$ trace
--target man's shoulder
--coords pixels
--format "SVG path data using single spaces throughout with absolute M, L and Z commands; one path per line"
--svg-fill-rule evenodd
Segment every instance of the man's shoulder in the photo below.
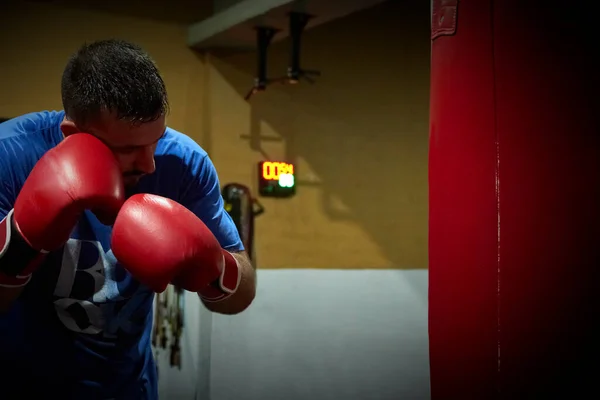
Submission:
M 205 177 L 207 173 L 211 174 L 212 170 L 208 168 L 212 165 L 210 161 L 207 152 L 195 141 L 190 137 L 178 131 L 171 128 L 167 128 L 157 147 L 155 155 L 157 159 L 162 159 L 161 165 L 168 166 L 169 169 L 173 169 L 177 166 L 183 167 L 186 175 L 191 175 L 191 178 Z
M 0 124 L 0 153 L 5 160 L 22 161 L 38 157 L 58 143 L 60 134 L 60 123 L 64 116 L 64 112 L 56 111 L 41 111 L 22 115 L 8 120 Z
M 201 182 L 212 180 L 216 173 L 206 151 L 193 139 L 183 133 L 171 128 L 167 128 L 164 135 L 159 141 L 155 154 L 156 166 L 156 171 L 146 183 L 150 185 L 154 184 L 154 191 L 172 199 L 180 199 L 181 193 L 187 192 L 190 187 L 195 187 Z
M 60 129 L 60 123 L 64 116 L 64 111 L 43 111 L 24 114 L 10 119 L 0 124 L 0 140 L 11 139 L 20 140 L 45 140 L 44 135 L 36 135 L 36 133 L 47 132 L 51 134 Z
M 0 166 L 3 170 L 0 175 L 6 180 L 8 176 L 25 179 L 31 169 L 43 154 L 59 142 L 60 126 L 64 113 L 55 111 L 43 111 L 22 115 L 8 120 L 0 124 Z
M 187 135 L 170 127 L 167 127 L 165 133 L 159 142 L 156 153 L 158 156 L 163 155 L 171 155 L 189 159 L 191 157 L 201 159 L 207 156 L 207 152 L 195 141 Z

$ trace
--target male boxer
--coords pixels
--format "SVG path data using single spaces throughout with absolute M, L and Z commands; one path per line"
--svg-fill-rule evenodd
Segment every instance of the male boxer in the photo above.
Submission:
M 223 208 L 217 173 L 206 152 L 187 136 L 165 126 L 168 105 L 166 87 L 152 59 L 137 46 L 122 41 L 108 40 L 85 45 L 70 58 L 62 76 L 63 111 L 29 113 L 0 124 L 0 341 L 0 399 L 54 397 L 64 399 L 157 399 L 157 377 L 150 344 L 153 294 L 164 290 L 170 282 L 197 293 L 207 308 L 217 313 L 236 314 L 249 307 L 255 295 L 255 272 L 249 262 L 233 222 Z

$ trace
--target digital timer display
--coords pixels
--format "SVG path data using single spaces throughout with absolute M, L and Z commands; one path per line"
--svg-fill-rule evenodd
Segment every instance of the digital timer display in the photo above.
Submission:
M 280 197 L 287 197 L 295 194 L 295 166 L 289 163 L 277 161 L 262 161 L 258 163 L 259 190 L 259 194 L 263 196 Z

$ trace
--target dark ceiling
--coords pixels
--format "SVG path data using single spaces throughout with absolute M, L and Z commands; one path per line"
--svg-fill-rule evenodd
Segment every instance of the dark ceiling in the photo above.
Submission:
M 211 15 L 212 11 L 212 0 L 30 0 L 27 2 L 53 4 L 59 6 L 71 8 L 86 9 L 135 17 L 145 18 L 165 22 L 183 24 L 190 24 L 201 20 Z

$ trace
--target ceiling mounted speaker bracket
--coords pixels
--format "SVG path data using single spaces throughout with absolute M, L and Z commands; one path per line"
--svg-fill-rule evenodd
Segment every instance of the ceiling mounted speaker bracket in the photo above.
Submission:
M 315 83 L 314 77 L 321 76 L 321 72 L 317 70 L 304 69 L 300 67 L 301 44 L 301 39 L 307 24 L 314 16 L 310 14 L 296 11 L 289 12 L 289 33 L 291 40 L 291 44 L 290 61 L 287 72 L 287 78 L 289 83 L 298 83 L 302 78 L 310 83 Z
M 253 86 L 245 97 L 248 101 L 256 92 L 264 91 L 269 84 L 277 81 L 281 81 L 281 78 L 275 79 L 269 79 L 267 75 L 267 69 L 268 49 L 274 37 L 281 30 L 267 26 L 255 26 L 256 34 L 257 58 L 257 70 Z

